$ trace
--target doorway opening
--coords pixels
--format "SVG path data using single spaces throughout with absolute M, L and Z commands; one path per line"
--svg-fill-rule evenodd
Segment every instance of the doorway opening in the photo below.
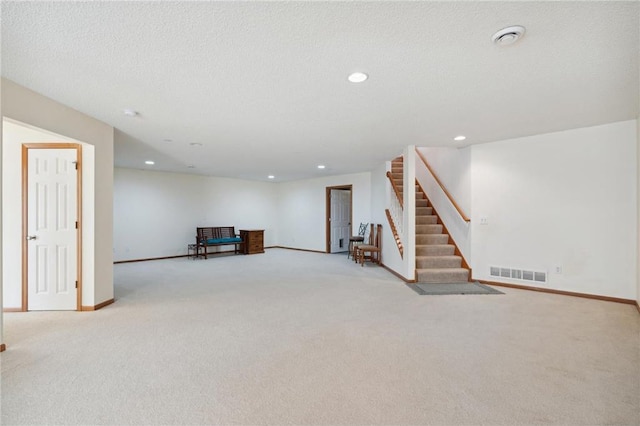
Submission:
M 348 252 L 348 247 L 349 239 L 352 234 L 352 185 L 342 185 L 338 186 L 326 187 L 326 253 L 333 253 Z
M 82 145 L 74 143 L 23 143 L 22 149 L 22 311 L 35 310 L 81 310 L 82 290 Z

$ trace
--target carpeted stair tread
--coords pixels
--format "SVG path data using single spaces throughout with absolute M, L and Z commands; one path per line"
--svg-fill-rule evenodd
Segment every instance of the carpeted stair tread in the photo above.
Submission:
M 423 283 L 456 283 L 468 281 L 469 275 L 469 270 L 462 268 L 436 268 L 432 269 L 416 269 L 416 273 L 417 281 Z
M 428 224 L 424 225 L 420 224 L 422 225 L 416 225 L 416 238 L 418 235 L 431 234 L 442 234 L 443 228 L 444 227 L 440 224 Z
M 434 244 L 430 245 L 416 245 L 416 256 L 445 256 L 454 255 L 455 251 L 455 246 L 451 244 Z
M 433 214 L 433 208 L 431 207 L 416 207 L 416 216 L 420 216 L 431 215 Z
M 423 200 L 417 199 L 416 202 L 416 207 L 428 207 L 428 200 L 424 199 Z
M 416 256 L 416 267 L 419 269 L 429 269 L 452 268 L 461 268 L 462 257 L 454 255 L 442 255 L 440 256 Z
M 437 224 L 437 216 L 433 215 L 422 215 L 420 216 L 416 216 L 416 225 L 425 224 Z
M 416 245 L 439 245 L 448 244 L 449 240 L 449 234 L 423 234 L 421 235 L 416 235 Z

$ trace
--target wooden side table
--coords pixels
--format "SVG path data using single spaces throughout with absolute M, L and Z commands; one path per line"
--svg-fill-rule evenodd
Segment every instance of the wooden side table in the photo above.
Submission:
M 243 245 L 244 249 L 244 254 L 253 254 L 264 253 L 264 230 L 240 230 L 240 235 L 244 243 Z
M 188 244 L 188 252 L 187 256 L 190 258 L 195 259 L 197 259 L 199 255 L 199 246 L 196 244 Z

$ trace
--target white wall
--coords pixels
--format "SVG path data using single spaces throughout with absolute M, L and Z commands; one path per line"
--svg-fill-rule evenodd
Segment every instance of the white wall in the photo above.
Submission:
M 83 216 L 83 226 L 90 226 L 92 219 L 95 232 L 91 244 L 95 252 L 91 259 L 83 259 L 83 270 L 93 268 L 94 288 L 83 287 L 83 305 L 93 306 L 113 298 L 112 232 L 113 210 L 113 160 L 114 132 L 113 127 L 52 100 L 3 78 L 1 82 L 2 88 L 2 116 L 60 135 L 88 144 L 93 147 L 94 165 L 93 173 L 94 179 L 93 194 L 93 217 Z M 3 162 L 21 162 L 20 157 L 16 158 L 3 158 Z M 6 202 L 8 197 L 3 193 Z
M 360 173 L 279 183 L 277 187 L 278 195 L 277 199 L 278 211 L 278 245 L 285 247 L 326 252 L 326 187 L 346 185 L 352 185 L 352 216 L 353 224 L 366 223 L 371 222 L 371 173 Z
M 46 129 L 45 133 L 55 133 L 77 141 L 81 141 L 91 146 L 83 146 L 83 160 L 87 175 L 83 174 L 83 179 L 88 179 L 84 186 L 86 197 L 83 201 L 83 210 L 86 206 L 85 202 L 93 203 L 92 214 L 83 215 L 83 229 L 95 228 L 93 235 L 89 232 L 83 233 L 83 251 L 94 249 L 92 253 L 83 258 L 83 277 L 84 281 L 82 302 L 83 306 L 93 306 L 113 298 L 112 235 L 112 223 L 113 127 L 85 115 L 5 79 L 2 79 L 2 107 L 4 116 L 40 129 Z M 3 163 L 12 162 L 20 163 L 21 157 L 14 157 L 13 153 L 9 158 L 3 156 Z M 3 194 L 4 202 L 19 203 L 15 198 L 8 200 L 7 194 Z M 18 225 L 4 223 L 4 229 Z M 92 277 L 94 281 L 93 286 L 89 285 Z M 9 284 L 3 282 L 5 289 Z M 84 151 L 90 156 L 85 157 Z
M 403 276 L 411 280 L 417 279 L 416 274 L 415 245 L 416 225 L 415 227 L 416 217 L 416 200 L 415 193 L 416 169 L 416 161 L 417 157 L 414 145 L 409 145 L 403 152 L 403 189 L 403 232 L 402 240 L 404 245 L 403 254 L 403 259 L 404 271 Z
M 204 208 L 206 215 L 200 223 L 201 226 L 235 226 L 237 230 L 242 229 L 264 229 L 264 243 L 265 247 L 277 245 L 278 237 L 277 233 L 278 217 L 277 201 L 278 197 L 277 183 L 269 182 L 260 182 L 235 179 L 209 177 L 206 181 L 204 197 L 206 202 Z
M 4 272 L 2 259 L 3 255 L 3 247 L 2 243 L 3 233 L 2 234 L 4 212 L 3 193 L 2 189 L 3 183 L 2 173 L 0 170 L 0 306 L 4 307 L 4 298 L 2 289 L 3 287 L 3 277 Z M 2 112 L 1 101 L 0 104 L 0 164 L 2 164 L 3 159 L 2 148 L 3 144 L 2 135 Z M 0 310 L 0 345 L 4 345 L 3 328 L 3 319 L 4 313 Z M 0 83 L 0 100 L 2 97 L 2 86 Z
M 413 279 L 399 255 L 385 215 L 387 187 L 386 167 L 383 163 L 373 174 L 364 173 L 281 183 L 269 183 L 171 173 L 116 168 L 114 176 L 114 257 L 117 261 L 181 255 L 186 254 L 186 246 L 194 241 L 196 226 L 221 226 L 232 225 L 239 229 L 265 229 L 265 246 L 281 246 L 311 250 L 325 251 L 326 186 L 353 185 L 353 223 L 382 223 L 384 232 L 383 247 L 383 261 L 390 268 L 409 279 Z
M 114 261 L 141 259 L 187 254 L 187 244 L 194 243 L 195 227 L 204 220 L 206 213 L 204 206 L 204 190 L 206 178 L 192 175 L 114 168 Z
M 444 186 L 464 213 L 469 217 L 471 213 L 471 157 L 469 148 L 460 149 L 452 148 L 418 148 Z M 422 160 L 418 157 L 416 161 L 416 177 L 426 194 L 466 261 L 470 263 L 471 253 L 471 225 L 462 218 L 443 190 L 429 171 Z
M 520 267 L 549 272 L 547 284 L 536 283 L 537 286 L 582 293 L 636 299 L 637 229 L 637 194 L 636 125 L 635 120 L 473 146 L 471 156 L 472 201 L 472 265 L 474 278 L 497 281 L 501 279 L 489 275 L 489 266 Z M 480 216 L 488 218 L 488 225 L 478 225 Z M 562 266 L 562 274 L 555 273 L 555 266 Z M 528 284 L 506 278 L 505 282 Z
M 187 244 L 194 243 L 196 226 L 234 226 L 238 229 L 265 229 L 265 246 L 281 246 L 311 250 L 325 251 L 325 230 L 326 208 L 325 190 L 326 186 L 353 185 L 353 223 L 371 222 L 371 173 L 363 173 L 282 183 L 250 181 L 172 173 L 116 168 L 114 183 L 114 257 L 117 261 L 181 255 L 186 254 Z
M 418 149 L 427 160 L 434 171 L 440 180 L 462 210 L 469 217 L 471 213 L 471 170 L 470 166 L 471 158 L 471 147 L 459 148 L 433 147 L 419 147 Z
M 115 261 L 182 255 L 187 254 L 187 245 L 195 242 L 196 226 L 234 226 L 237 232 L 241 229 L 264 229 L 265 246 L 276 245 L 277 195 L 274 183 L 268 183 L 182 174 L 116 168 L 114 176 L 114 257 Z M 224 251 L 232 248 L 223 246 Z
M 3 141 L 2 149 L 3 155 L 2 171 L 3 177 L 3 230 L 2 234 L 3 264 L 8 265 L 21 265 L 22 261 L 22 238 L 21 234 L 22 224 L 21 161 L 15 161 L 21 157 L 21 127 L 9 122 L 4 118 L 2 135 Z M 3 270 L 3 308 L 20 308 L 22 295 L 22 276 L 20 267 L 10 267 Z M 33 139 L 25 139 L 25 141 L 37 141 L 44 136 L 38 135 Z
M 22 245 L 22 205 L 20 201 L 22 197 L 22 173 L 21 161 L 14 160 L 22 157 L 22 142 L 65 142 L 78 143 L 82 145 L 82 210 L 83 214 L 82 229 L 82 281 L 83 285 L 82 304 L 86 306 L 93 305 L 94 295 L 94 231 L 94 174 L 93 170 L 94 156 L 93 146 L 59 135 L 48 132 L 4 118 L 2 131 L 3 139 L 2 149 L 3 153 L 2 173 L 5 178 L 3 186 L 4 206 L 3 210 L 4 224 L 2 243 L 3 249 L 3 262 L 8 265 L 20 265 L 22 261 L 21 249 Z M 7 268 L 3 271 L 4 295 L 3 307 L 16 308 L 21 307 L 22 289 L 22 276 L 20 268 Z
M 637 227 L 638 232 L 635 234 L 638 236 L 637 245 L 637 249 L 638 255 L 636 259 L 637 276 L 636 301 L 638 306 L 640 306 L 640 115 L 636 120 L 636 141 L 637 161 L 636 165 L 637 187 L 637 198 L 638 202 L 637 207 Z

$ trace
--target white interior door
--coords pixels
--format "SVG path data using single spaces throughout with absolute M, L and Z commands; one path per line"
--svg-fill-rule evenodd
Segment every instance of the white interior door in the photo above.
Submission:
M 27 221 L 27 267 L 28 310 L 77 310 L 77 196 L 78 174 L 76 169 L 77 149 L 29 149 L 27 161 L 28 172 L 27 197 L 28 202 Z
M 347 252 L 350 234 L 351 202 L 351 191 L 347 190 L 331 189 L 331 214 L 330 218 L 331 228 L 330 253 Z

